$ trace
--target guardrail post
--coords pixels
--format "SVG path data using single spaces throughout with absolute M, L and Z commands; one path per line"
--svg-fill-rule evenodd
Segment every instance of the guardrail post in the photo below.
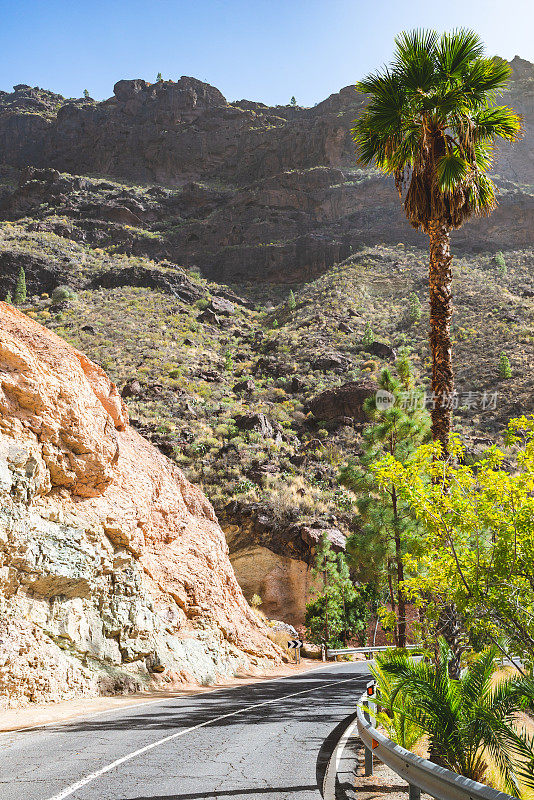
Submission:
M 421 796 L 421 792 L 420 788 L 412 784 L 409 784 L 409 800 L 420 800 Z
M 372 750 L 365 745 L 364 746 L 364 754 L 365 760 L 364 764 L 365 768 L 365 776 L 369 776 L 373 775 L 373 757 Z M 364 716 L 366 721 L 370 721 L 369 706 L 368 701 L 364 701 L 363 705 L 364 707 Z

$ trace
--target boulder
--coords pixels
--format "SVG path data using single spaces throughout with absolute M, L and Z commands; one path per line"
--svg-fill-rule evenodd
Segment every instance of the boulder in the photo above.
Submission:
M 306 384 L 303 379 L 298 376 L 292 376 L 290 386 L 290 391 L 293 393 L 299 393 L 305 390 Z
M 344 551 L 346 547 L 346 536 L 337 528 L 316 528 L 308 526 L 302 526 L 300 529 L 300 534 L 303 540 L 314 548 L 315 548 L 325 534 L 334 550 Z
M 251 379 L 247 379 L 236 383 L 233 387 L 233 392 L 237 394 L 245 393 L 246 394 L 250 394 L 254 392 L 256 388 L 255 382 Z
M 204 311 L 199 314 L 197 318 L 200 322 L 209 324 L 214 325 L 220 325 L 220 318 L 210 308 L 206 308 Z
M 121 397 L 126 398 L 133 397 L 131 398 L 140 397 L 143 395 L 143 389 L 141 384 L 138 379 L 132 378 L 125 384 L 121 391 Z
M 315 417 L 322 420 L 340 420 L 344 418 L 349 418 L 357 422 L 366 422 L 367 418 L 363 409 L 363 405 L 366 399 L 374 394 L 379 389 L 375 382 L 367 380 L 346 383 L 339 387 L 335 387 L 325 390 L 308 401 L 308 407 Z
M 340 353 L 334 352 L 320 355 L 310 362 L 311 368 L 314 370 L 327 371 L 331 370 L 340 371 L 344 371 L 350 368 L 351 363 L 349 358 Z
M 235 313 L 235 305 L 229 300 L 223 297 L 219 296 L 213 296 L 208 307 L 212 311 L 215 313 L 231 316 Z
M 265 438 L 272 438 L 274 434 L 273 426 L 265 414 L 261 413 L 254 414 L 248 414 L 238 415 L 234 418 L 236 427 L 242 430 L 253 430 L 259 432 Z
M 384 360 L 394 361 L 397 356 L 396 350 L 385 343 L 375 341 L 370 344 L 360 347 L 358 351 L 368 353 Z

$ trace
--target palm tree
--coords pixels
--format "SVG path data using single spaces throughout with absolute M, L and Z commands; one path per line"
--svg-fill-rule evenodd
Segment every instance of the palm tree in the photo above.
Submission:
M 497 664 L 498 651 L 494 646 L 478 655 L 457 681 L 449 677 L 448 662 L 451 654 L 445 640 L 441 637 L 436 664 L 417 662 L 403 654 L 394 654 L 381 665 L 381 671 L 395 682 L 394 690 L 389 689 L 388 702 L 395 709 L 398 694 L 402 697 L 404 713 L 428 735 L 431 761 L 479 782 L 484 780 L 488 766 L 487 757 L 491 758 L 498 770 L 505 790 L 520 797 L 518 778 L 525 787 L 534 788 L 534 739 L 523 732 L 517 732 L 512 725 L 519 711 L 525 708 L 534 709 L 534 682 L 532 678 L 511 676 L 494 686 L 492 680 Z
M 395 39 L 396 51 L 392 65 L 356 84 L 357 90 L 370 96 L 369 103 L 352 130 L 361 164 L 374 164 L 385 173 L 392 174 L 407 216 L 412 226 L 428 234 L 430 246 L 430 343 L 433 361 L 432 386 L 435 407 L 432 411 L 433 438 L 441 443 L 443 451 L 447 455 L 452 418 L 453 375 L 450 325 L 452 312 L 450 230 L 459 227 L 473 214 L 489 214 L 496 205 L 496 188 L 487 173 L 491 165 L 495 138 L 500 137 L 512 141 L 519 137 L 521 117 L 509 108 L 495 105 L 496 95 L 505 87 L 510 74 L 510 67 L 501 58 L 483 58 L 484 44 L 473 31 L 461 29 L 441 36 L 433 31 L 404 32 Z

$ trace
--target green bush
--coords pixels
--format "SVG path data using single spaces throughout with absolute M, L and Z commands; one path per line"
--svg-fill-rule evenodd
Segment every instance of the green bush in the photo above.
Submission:
M 71 287 L 63 285 L 56 287 L 52 293 L 52 303 L 60 303 L 65 301 L 72 300 L 76 299 L 77 295 Z
M 503 255 L 502 251 L 498 251 L 494 257 L 495 262 L 499 271 L 502 276 L 506 275 L 507 269 L 506 263 Z
M 14 304 L 19 305 L 25 302 L 27 297 L 27 290 L 25 277 L 25 273 L 23 267 L 21 266 L 17 280 L 16 286 L 14 294 Z
M 370 324 L 371 323 L 367 322 L 365 328 L 364 333 L 362 339 L 362 344 L 365 346 L 372 344 L 375 340 L 375 337 Z

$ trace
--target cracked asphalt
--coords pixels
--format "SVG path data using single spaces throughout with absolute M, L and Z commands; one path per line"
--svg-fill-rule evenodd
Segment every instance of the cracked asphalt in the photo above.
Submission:
M 321 796 L 317 787 L 337 736 L 331 732 L 355 711 L 355 704 L 370 674 L 364 662 L 336 664 L 288 677 L 123 710 L 114 709 L 92 718 L 82 718 L 66 723 L 0 736 L 0 796 L 5 800 L 198 800 L 205 798 L 255 800 L 319 800 Z

